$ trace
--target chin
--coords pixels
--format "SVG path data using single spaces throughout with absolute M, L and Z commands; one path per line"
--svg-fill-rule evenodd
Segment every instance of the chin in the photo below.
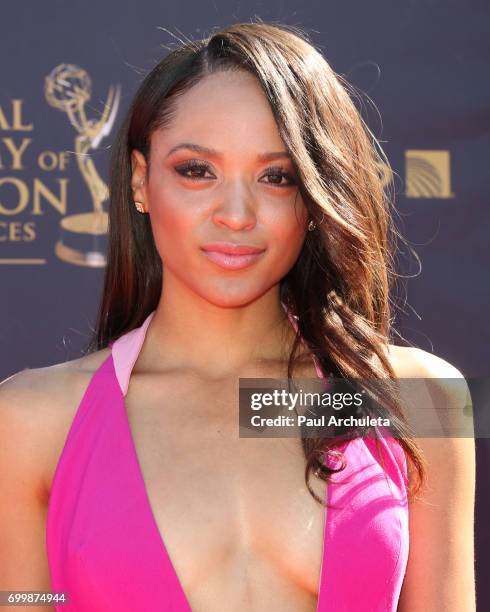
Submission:
M 220 296 L 214 296 L 206 298 L 208 302 L 218 307 L 223 308 L 236 308 L 244 306 L 252 302 L 257 298 L 256 296 L 250 297 L 245 297 L 241 298 L 238 296 L 227 296 L 224 295 Z
M 205 299 L 210 303 L 218 307 L 225 308 L 235 308 L 247 305 L 253 302 L 262 296 L 268 289 L 261 291 L 238 291 L 235 293 L 229 291 L 218 291 L 211 293 L 201 294 L 204 299 Z

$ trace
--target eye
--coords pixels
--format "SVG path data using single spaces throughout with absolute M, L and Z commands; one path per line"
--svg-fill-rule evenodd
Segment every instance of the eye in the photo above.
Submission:
M 204 175 L 207 171 L 210 171 L 210 166 L 205 162 L 198 160 L 191 160 L 175 167 L 177 173 L 186 178 L 193 180 L 208 180 Z
M 270 167 L 264 176 L 268 177 L 272 177 L 273 181 L 267 181 L 268 184 L 280 187 L 286 187 L 291 186 L 297 184 L 295 178 L 281 167 Z M 286 179 L 286 183 L 281 182 L 284 179 Z

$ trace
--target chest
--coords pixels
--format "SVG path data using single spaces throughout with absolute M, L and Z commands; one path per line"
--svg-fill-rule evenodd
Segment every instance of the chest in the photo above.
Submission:
M 188 377 L 159 376 L 157 380 L 133 374 L 131 386 L 125 401 L 127 415 L 150 507 L 163 542 L 185 592 L 199 600 L 229 591 L 231 595 L 248 591 L 252 600 L 267 585 L 279 594 L 288 594 L 290 602 L 299 597 L 296 609 L 313 609 L 318 594 L 326 512 L 308 491 L 304 478 L 305 460 L 300 438 L 251 439 L 238 437 L 238 379 L 206 384 Z M 311 475 L 311 485 L 319 497 L 325 499 L 326 483 Z

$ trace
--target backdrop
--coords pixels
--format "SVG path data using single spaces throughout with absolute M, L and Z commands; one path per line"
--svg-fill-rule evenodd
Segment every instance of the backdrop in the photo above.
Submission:
M 105 224 L 96 222 L 107 205 L 108 152 L 119 122 L 143 75 L 176 43 L 175 37 L 202 37 L 214 27 L 254 17 L 303 27 L 334 68 L 365 94 L 355 102 L 376 136 L 380 138 L 395 173 L 397 226 L 418 254 L 422 266 L 405 249 L 399 258 L 399 271 L 405 277 L 395 326 L 408 341 L 453 363 L 467 378 L 484 379 L 489 371 L 489 257 L 488 155 L 489 135 L 488 28 L 490 5 L 484 2 L 445 0 L 306 2 L 290 0 L 245 3 L 233 0 L 162 2 L 154 0 L 136 3 L 111 0 L 96 3 L 58 0 L 3 1 L 0 28 L 1 93 L 0 98 L 0 266 L 2 297 L 0 304 L 0 379 L 24 368 L 39 367 L 78 357 L 88 341 L 99 299 L 104 268 Z M 482 517 L 490 515 L 490 495 L 486 473 L 490 467 L 489 439 L 477 440 L 477 574 L 479 609 L 490 610 L 490 584 L 481 579 L 490 572 L 490 532 Z

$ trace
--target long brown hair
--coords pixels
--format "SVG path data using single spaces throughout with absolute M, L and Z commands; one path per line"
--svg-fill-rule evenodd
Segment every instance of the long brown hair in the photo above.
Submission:
M 425 478 L 424 460 L 419 448 L 410 436 L 394 383 L 395 373 L 385 354 L 392 330 L 389 292 L 394 278 L 393 261 L 398 235 L 390 212 L 391 201 L 380 178 L 379 165 L 388 163 L 379 144 L 361 117 L 349 93 L 349 83 L 333 71 L 323 56 L 297 27 L 260 22 L 232 24 L 201 40 L 184 42 L 160 61 L 143 80 L 123 121 L 112 149 L 110 188 L 108 263 L 103 293 L 91 350 L 103 349 L 113 340 L 140 325 L 158 305 L 162 284 L 162 262 L 156 249 L 148 216 L 136 213 L 131 190 L 131 151 L 138 148 L 149 161 L 151 132 L 170 123 L 178 95 L 212 72 L 227 70 L 246 70 L 255 76 L 266 94 L 284 143 L 292 158 L 298 178 L 299 189 L 310 215 L 317 223 L 317 228 L 307 234 L 302 250 L 294 266 L 280 282 L 281 299 L 298 322 L 299 331 L 289 357 L 287 377 L 292 377 L 301 336 L 325 373 L 352 379 L 386 379 L 382 400 L 392 419 L 392 429 L 418 475 L 416 487 L 410 486 L 411 495 L 419 489 Z M 344 438 L 306 438 L 302 440 L 306 460 L 305 475 L 307 486 L 317 500 L 309 482 L 312 470 L 325 480 L 335 470 L 325 465 L 322 459 L 324 451 L 332 452 Z

